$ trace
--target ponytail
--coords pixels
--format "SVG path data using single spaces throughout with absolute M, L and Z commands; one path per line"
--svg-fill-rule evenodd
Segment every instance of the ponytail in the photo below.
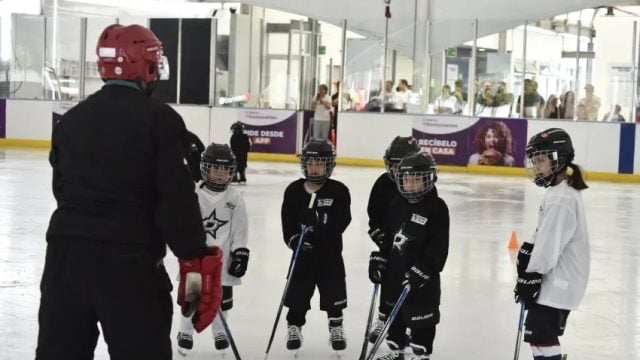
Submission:
M 567 172 L 568 180 L 568 184 L 572 187 L 577 190 L 583 190 L 589 188 L 585 181 L 582 172 L 581 168 L 577 165 L 573 163 L 569 163 L 568 166 L 571 170 Z

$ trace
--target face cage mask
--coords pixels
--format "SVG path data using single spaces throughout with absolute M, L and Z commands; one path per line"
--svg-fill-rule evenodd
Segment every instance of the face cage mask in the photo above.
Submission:
M 335 157 L 318 157 L 303 156 L 301 159 L 301 164 L 302 172 L 306 180 L 312 183 L 317 184 L 322 184 L 330 177 L 333 170 L 335 166 Z M 308 169 L 310 162 L 316 162 L 320 165 L 324 165 L 325 173 L 322 175 L 309 175 Z
M 432 170 L 430 171 L 425 171 L 415 172 L 411 171 L 403 172 L 396 173 L 396 181 L 397 187 L 401 195 L 411 203 L 415 203 L 420 201 L 433 187 L 435 183 L 434 179 L 436 175 L 436 171 Z M 406 191 L 404 185 L 405 179 L 404 181 L 405 174 L 414 177 L 419 177 L 423 184 L 423 189 L 419 191 Z
M 206 187 L 211 190 L 217 192 L 221 192 L 225 190 L 228 186 L 236 172 L 236 165 L 223 165 L 212 163 L 205 162 L 201 162 L 200 171 L 201 169 L 201 176 Z M 226 179 L 214 178 L 210 178 L 209 174 L 212 170 L 228 171 L 228 175 Z
M 169 80 L 170 78 L 170 65 L 167 56 L 162 55 L 159 60 L 158 67 L 159 80 Z
M 538 186 L 547 188 L 555 182 L 556 177 L 564 168 L 564 166 L 559 164 L 558 156 L 558 152 L 554 150 L 543 150 L 539 151 L 536 151 L 527 155 L 525 162 L 525 167 L 526 167 L 529 179 Z M 534 165 L 534 159 L 538 158 L 543 157 L 549 159 L 550 163 L 550 173 L 547 175 L 541 174 L 537 174 Z
M 401 157 L 400 159 L 396 158 L 391 158 L 387 159 L 385 156 L 384 161 L 387 173 L 387 174 L 395 183 L 395 175 L 393 170 L 391 169 L 395 167 L 396 172 L 397 171 L 397 167 L 401 160 Z

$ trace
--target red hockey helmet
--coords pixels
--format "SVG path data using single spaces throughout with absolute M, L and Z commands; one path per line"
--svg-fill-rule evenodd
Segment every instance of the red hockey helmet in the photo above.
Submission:
M 113 24 L 104 29 L 99 38 L 96 49 L 98 69 L 102 79 L 142 80 L 147 83 L 157 80 L 161 77 L 162 49 L 162 42 L 148 29 L 139 25 L 124 26 L 117 24 Z

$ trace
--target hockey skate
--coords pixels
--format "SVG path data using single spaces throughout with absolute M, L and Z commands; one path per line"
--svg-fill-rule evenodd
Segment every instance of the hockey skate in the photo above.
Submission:
M 288 325 L 287 343 L 286 344 L 287 349 L 294 351 L 296 356 L 298 351 L 301 347 L 303 339 L 301 332 L 301 327 L 294 325 Z
M 403 352 L 401 351 L 392 351 L 392 352 L 385 355 L 381 357 L 376 358 L 375 360 L 405 360 L 405 357 Z
M 179 332 L 177 338 L 178 347 L 178 351 L 182 356 L 186 356 L 189 350 L 193 349 L 193 338 L 191 334 L 190 334 Z
M 339 357 L 341 356 L 343 350 L 345 350 L 347 346 L 343 325 L 343 318 L 329 318 L 329 323 L 330 343 L 333 350 L 336 351 Z
M 429 360 L 430 358 L 430 354 L 427 354 L 426 348 L 422 346 L 413 344 L 411 344 L 411 348 L 414 354 L 412 359 L 415 360 Z
M 223 351 L 224 351 L 229 348 L 229 342 L 226 335 L 223 331 L 220 331 L 215 333 L 214 338 L 214 343 L 216 350 Z
M 368 341 L 372 343 L 376 342 L 384 326 L 386 318 L 386 315 L 380 313 L 378 317 L 378 319 L 372 327 L 368 337 Z

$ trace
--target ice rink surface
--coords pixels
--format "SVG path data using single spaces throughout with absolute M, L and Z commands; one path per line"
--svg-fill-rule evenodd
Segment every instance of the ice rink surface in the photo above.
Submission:
M 512 292 L 515 280 L 515 266 L 506 246 L 512 231 L 516 231 L 522 241 L 535 231 L 537 211 L 543 191 L 523 177 L 499 177 L 446 173 L 440 173 L 437 185 L 440 196 L 449 204 L 451 220 L 451 229 L 449 257 L 442 275 L 442 320 L 438 326 L 432 360 L 496 360 L 513 358 L 519 307 L 514 303 Z M 579 310 L 570 314 L 565 335 L 561 339 L 563 351 L 575 360 L 640 359 L 640 195 L 640 185 L 588 182 L 591 187 L 583 192 L 588 221 L 592 255 L 591 274 L 586 296 Z M 51 173 L 46 150 L 10 148 L 0 148 L 0 359 L 33 359 L 38 329 L 39 284 L 46 246 L 44 234 L 55 203 L 50 187 Z M 284 286 L 290 252 L 282 241 L 280 222 L 282 195 L 287 184 L 301 176 L 297 164 L 250 162 L 247 174 L 249 185 L 242 187 L 250 218 L 250 241 L 251 257 L 248 271 L 241 286 L 234 288 L 234 307 L 228 316 L 231 329 L 243 359 L 262 359 Z M 368 254 L 375 247 L 368 237 L 366 206 L 371 186 L 383 169 L 337 166 L 333 177 L 345 183 L 351 191 L 353 220 L 344 235 L 344 255 L 347 273 L 348 307 L 344 313 L 348 347 L 342 359 L 357 359 L 360 351 L 372 288 L 367 276 Z M 326 314 L 318 311 L 317 291 L 303 331 L 304 343 L 298 359 L 330 359 L 335 357 L 329 346 Z M 195 345 L 187 359 L 223 359 L 214 349 L 210 330 L 195 336 Z M 269 359 L 294 359 L 285 347 L 286 323 L 283 314 Z M 175 258 L 169 254 L 165 260 L 171 278 L 175 278 L 177 267 Z M 109 359 L 106 345 L 100 340 L 95 359 Z M 522 345 L 521 359 L 532 359 L 529 347 Z M 174 359 L 182 359 L 175 349 L 175 328 L 174 324 Z M 224 358 L 234 359 L 230 351 Z M 145 336 L 132 333 L 131 338 Z

